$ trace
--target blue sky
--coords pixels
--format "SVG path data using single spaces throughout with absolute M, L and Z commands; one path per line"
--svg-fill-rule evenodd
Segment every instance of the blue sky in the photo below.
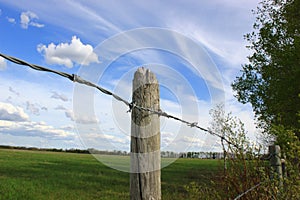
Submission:
M 192 121 L 196 121 L 203 127 L 209 126 L 210 119 L 209 112 L 216 102 L 225 102 L 226 111 L 231 111 L 245 122 L 250 138 L 255 139 L 256 130 L 250 105 L 242 105 L 234 99 L 230 84 L 239 73 L 242 64 L 247 62 L 246 58 L 249 53 L 242 35 L 251 31 L 255 19 L 251 11 L 259 5 L 257 0 L 221 0 L 187 1 L 182 0 L 170 1 L 57 1 L 52 0 L 38 1 L 10 1 L 0 0 L 0 52 L 23 59 L 29 62 L 65 72 L 77 74 L 117 93 L 130 102 L 131 96 L 131 83 L 134 72 L 139 66 L 145 66 L 155 73 L 161 85 L 161 108 L 167 112 Z M 130 114 L 126 112 L 128 108 L 115 100 L 91 89 L 84 88 L 58 76 L 32 70 L 0 59 L 0 144 L 9 145 L 66 148 L 93 148 L 113 150 L 129 150 L 130 122 Z M 161 118 L 162 150 L 182 151 L 191 150 L 202 151 L 218 149 L 219 139 L 170 120 Z M 195 69 L 193 59 L 204 66 Z M 129 40 L 113 42 L 123 37 Z M 110 60 L 109 56 L 118 55 L 114 60 Z M 155 29 L 154 35 L 148 34 Z M 223 89 L 223 93 L 219 91 L 219 86 Z M 166 52 L 166 48 L 174 50 Z M 173 52 L 181 52 L 179 56 Z

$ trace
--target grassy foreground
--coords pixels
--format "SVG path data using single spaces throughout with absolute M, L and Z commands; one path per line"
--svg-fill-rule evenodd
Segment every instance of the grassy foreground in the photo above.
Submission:
M 112 199 L 129 199 L 129 182 L 130 174 L 112 169 L 104 165 L 95 159 L 92 155 L 86 154 L 61 153 L 17 150 L 12 150 L 0 149 L 0 199 L 82 199 L 100 199 L 105 200 Z M 162 170 L 162 199 L 182 199 L 187 197 L 187 193 L 184 186 L 192 182 L 196 182 L 202 184 L 208 184 L 219 170 L 219 162 L 215 160 L 185 159 L 179 159 Z

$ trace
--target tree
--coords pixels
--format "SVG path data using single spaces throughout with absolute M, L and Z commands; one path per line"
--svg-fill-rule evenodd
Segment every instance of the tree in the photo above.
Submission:
M 188 190 L 190 192 L 196 197 L 212 194 L 215 195 L 210 199 L 215 199 L 216 196 L 222 196 L 222 199 L 233 199 L 259 183 L 259 186 L 243 196 L 243 199 L 299 199 L 300 195 L 299 191 L 300 187 L 300 164 L 299 160 L 300 152 L 300 142 L 293 131 L 287 130 L 281 126 L 273 126 L 272 129 L 277 137 L 276 143 L 281 145 L 281 153 L 285 156 L 286 175 L 284 178 L 284 187 L 280 187 L 279 180 L 270 178 L 271 173 L 269 163 L 269 155 L 268 157 L 263 153 L 263 149 L 261 145 L 257 143 L 253 144 L 246 136 L 247 132 L 242 121 L 230 113 L 225 113 L 223 105 L 217 105 L 214 109 L 210 110 L 210 114 L 212 117 L 209 130 L 222 136 L 228 140 L 231 144 L 222 141 L 223 152 L 228 155 L 226 160 L 224 160 L 224 174 L 221 178 L 222 181 L 218 182 L 215 190 L 209 189 L 206 187 L 199 187 L 196 185 L 189 185 Z
M 225 138 L 226 136 L 226 129 L 227 129 L 226 125 L 225 125 L 228 118 L 228 116 L 226 120 L 225 118 L 225 114 L 224 105 L 222 104 L 218 104 L 215 109 L 211 109 L 209 113 L 211 116 L 213 120 L 210 123 L 210 125 L 209 130 L 212 132 L 217 133 L 221 136 Z M 225 140 L 221 139 L 221 143 L 223 152 L 223 166 L 224 174 L 226 173 L 227 167 L 227 162 L 226 164 L 227 156 L 227 151 L 225 147 L 224 141 Z
M 232 116 L 232 113 L 225 113 L 224 105 L 222 104 L 218 104 L 215 108 L 210 110 L 210 114 L 212 118 L 212 120 L 210 123 L 209 131 L 213 133 L 217 133 L 218 135 L 222 136 L 221 141 L 222 148 L 223 152 L 223 164 L 224 174 L 226 173 L 227 167 L 227 154 L 237 154 L 236 150 L 237 152 L 238 150 L 241 155 L 243 155 L 245 150 L 250 146 L 250 144 L 246 136 L 247 132 L 245 129 L 244 124 L 239 118 Z M 223 138 L 225 138 L 235 146 L 232 146 L 228 143 L 225 142 Z M 239 147 L 238 149 L 235 147 Z
M 300 37 L 300 0 L 263 0 L 255 12 L 256 16 L 256 21 L 253 26 L 254 31 L 245 35 L 245 39 L 251 44 L 248 47 L 252 53 L 248 58 L 249 63 L 242 66 L 242 75 L 236 78 L 232 85 L 234 91 L 238 100 L 243 103 L 251 103 L 256 116 L 258 120 L 258 125 L 268 133 L 271 129 L 272 125 L 281 125 L 288 129 L 294 129 L 298 138 L 300 138 L 300 125 L 299 121 L 300 101 L 299 95 L 300 93 Z

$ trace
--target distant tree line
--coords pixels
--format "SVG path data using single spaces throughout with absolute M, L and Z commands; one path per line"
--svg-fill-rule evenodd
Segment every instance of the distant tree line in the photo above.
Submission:
M 89 154 L 89 152 L 88 150 L 80 149 L 70 148 L 72 149 L 65 149 L 59 148 L 61 149 L 55 148 L 43 148 L 31 147 L 17 146 L 1 145 L 0 144 L 0 149 L 10 149 L 23 150 L 40 151 L 58 152 L 63 152 L 74 153 L 78 153 Z
M 115 150 L 111 151 L 105 150 L 98 150 L 93 148 L 83 149 L 79 149 L 73 148 L 69 149 L 55 148 L 44 148 L 30 147 L 18 146 L 0 145 L 0 149 L 9 149 L 24 150 L 39 151 L 60 152 L 74 153 L 89 154 L 95 154 L 110 155 L 114 155 L 129 156 L 130 154 L 129 152 L 125 151 Z M 166 158 L 190 158 L 211 159 L 222 159 L 224 155 L 223 156 L 223 152 L 183 152 L 179 153 L 170 151 L 162 151 L 161 153 L 161 157 Z M 231 156 L 234 157 L 234 155 Z

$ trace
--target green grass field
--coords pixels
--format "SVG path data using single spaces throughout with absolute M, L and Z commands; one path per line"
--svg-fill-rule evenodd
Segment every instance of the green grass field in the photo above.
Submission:
M 87 154 L 62 153 L 18 150 L 12 150 L 0 149 L 0 199 L 70 199 L 113 199 L 129 199 L 129 173 L 123 172 L 109 168 L 98 161 L 91 155 Z M 219 170 L 219 161 L 215 160 L 185 159 L 178 159 L 177 161 L 162 169 L 162 199 L 182 199 L 187 197 L 187 193 L 184 186 L 192 182 L 196 182 L 200 184 L 209 184 L 211 179 L 213 179 Z

